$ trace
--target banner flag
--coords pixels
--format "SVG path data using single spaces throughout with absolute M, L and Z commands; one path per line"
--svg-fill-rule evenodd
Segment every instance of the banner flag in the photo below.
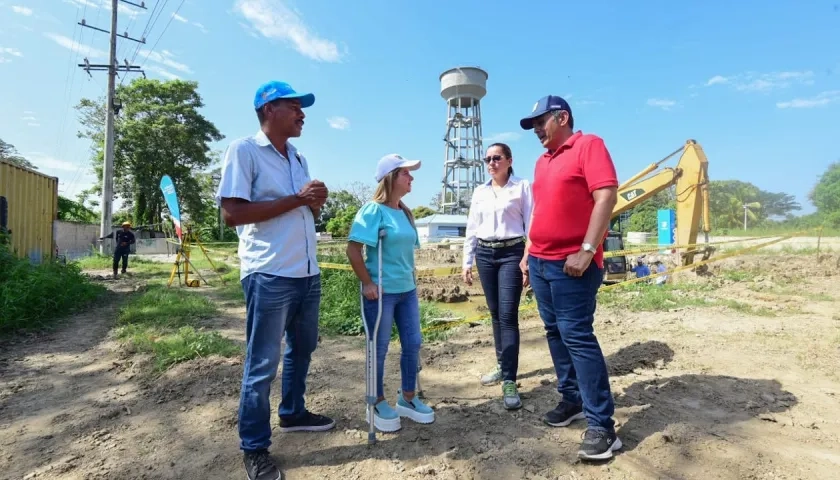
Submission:
M 175 227 L 179 242 L 182 242 L 182 233 L 180 213 L 177 195 L 173 181 L 168 175 L 164 175 L 161 179 L 160 183 L 160 187 L 162 191 L 172 219 Z

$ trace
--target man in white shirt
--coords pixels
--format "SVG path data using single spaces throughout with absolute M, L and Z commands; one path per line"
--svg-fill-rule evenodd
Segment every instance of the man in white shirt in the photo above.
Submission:
M 519 349 L 518 311 L 523 287 L 523 274 L 518 264 L 522 259 L 533 206 L 530 181 L 513 175 L 511 148 L 504 143 L 496 143 L 488 147 L 484 161 L 491 179 L 475 189 L 469 212 L 463 254 L 463 279 L 468 285 L 472 284 L 472 267 L 474 258 L 491 317 L 494 337 L 496 368 L 481 378 L 481 383 L 486 386 L 502 383 L 503 404 L 506 409 L 513 410 L 522 406 L 516 385 Z
M 320 272 L 316 257 L 316 236 L 314 222 L 327 198 L 328 190 L 322 182 L 310 179 L 307 161 L 288 140 L 301 134 L 305 116 L 302 109 L 314 104 L 314 95 L 296 93 L 288 83 L 273 81 L 259 86 L 253 103 L 261 128 L 255 135 L 234 140 L 226 152 L 216 199 L 221 206 L 225 224 L 236 227 L 239 240 L 240 276 L 246 303 L 246 353 L 239 408 L 239 432 L 246 470 L 249 480 L 274 480 L 282 477 L 268 453 L 271 435 L 270 385 L 276 376 L 281 358 L 281 342 L 285 334 L 287 348 L 283 356 L 282 397 L 278 412 L 281 432 L 330 430 L 336 424 L 331 418 L 308 412 L 303 403 L 311 355 L 317 346 L 319 311 L 321 292 Z

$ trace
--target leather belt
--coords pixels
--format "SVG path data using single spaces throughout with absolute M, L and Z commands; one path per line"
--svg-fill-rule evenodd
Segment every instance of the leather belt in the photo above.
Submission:
M 511 238 L 513 239 L 497 240 L 490 241 L 479 239 L 477 241 L 478 245 L 483 247 L 496 248 L 502 248 L 512 246 L 521 243 L 526 242 L 524 237 Z

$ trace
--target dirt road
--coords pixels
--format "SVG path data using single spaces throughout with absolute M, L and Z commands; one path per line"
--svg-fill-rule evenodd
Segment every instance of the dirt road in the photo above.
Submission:
M 315 354 L 307 395 L 308 407 L 338 419 L 335 431 L 319 434 L 274 434 L 272 452 L 285 469 L 287 479 L 383 479 L 387 478 L 484 479 L 831 479 L 840 467 L 840 311 L 834 273 L 836 256 L 816 265 L 811 257 L 751 256 L 715 265 L 709 278 L 688 278 L 692 288 L 673 292 L 673 308 L 645 311 L 632 291 L 606 300 L 599 310 L 596 329 L 609 362 L 619 433 L 626 447 L 613 461 L 596 466 L 578 462 L 575 455 L 584 424 L 557 429 L 541 424 L 541 414 L 555 405 L 558 395 L 539 318 L 523 317 L 520 381 L 525 408 L 512 414 L 501 407 L 499 387 L 480 387 L 478 377 L 493 363 L 490 326 L 467 327 L 446 341 L 424 345 L 423 387 L 438 416 L 435 425 L 422 426 L 405 423 L 401 433 L 381 435 L 377 446 L 367 447 L 364 418 L 364 346 L 360 338 L 325 338 Z M 159 378 L 147 377 L 143 358 L 125 353 L 109 335 L 118 300 L 72 319 L 52 333 L 0 342 L 0 478 L 113 479 L 244 479 L 236 432 L 238 393 L 242 367 L 240 359 L 205 358 L 178 365 Z M 237 306 L 207 324 L 241 342 L 244 310 Z M 386 390 L 393 392 L 398 388 L 398 343 L 394 343 L 386 368 Z M 134 290 L 131 282 L 108 282 L 118 296 Z M 275 382 L 271 401 L 276 409 L 280 383 Z

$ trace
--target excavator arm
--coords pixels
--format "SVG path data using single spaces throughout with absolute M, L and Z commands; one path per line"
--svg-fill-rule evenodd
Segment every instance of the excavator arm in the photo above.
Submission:
M 613 211 L 613 218 L 637 206 L 657 193 L 675 185 L 676 205 L 676 221 L 677 227 L 675 243 L 681 245 L 695 245 L 701 227 L 707 243 L 710 229 L 709 213 L 708 162 L 702 147 L 693 140 L 688 140 L 683 147 L 675 151 L 660 161 L 650 165 L 641 172 L 620 185 L 618 191 L 618 200 Z M 679 162 L 675 168 L 666 167 L 655 173 L 661 164 L 682 151 Z M 683 253 L 683 264 L 691 264 L 698 249 L 690 246 Z

